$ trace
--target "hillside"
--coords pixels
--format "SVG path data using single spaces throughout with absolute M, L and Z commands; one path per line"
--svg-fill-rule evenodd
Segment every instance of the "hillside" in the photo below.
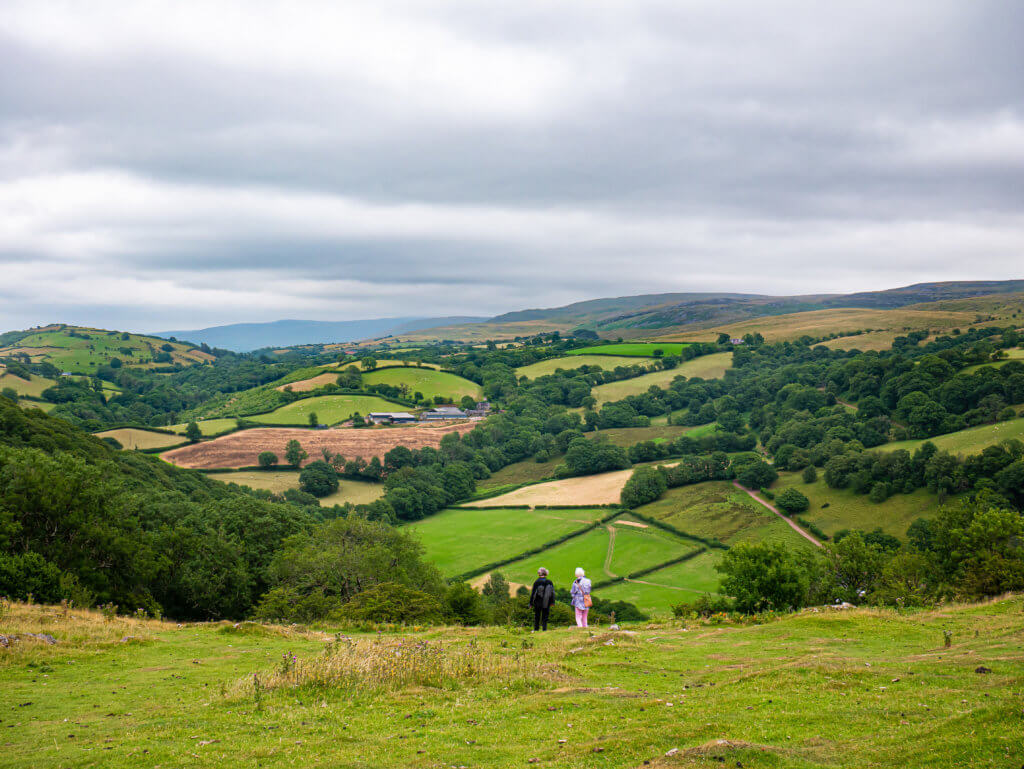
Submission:
M 420 340 L 445 339 L 478 340 L 516 337 L 557 330 L 563 332 L 579 328 L 591 329 L 608 338 L 656 336 L 658 331 L 693 334 L 698 331 L 743 323 L 752 319 L 842 308 L 869 310 L 890 310 L 923 303 L 968 301 L 977 297 L 1001 295 L 1024 291 L 1024 280 L 923 283 L 887 290 L 842 294 L 823 294 L 795 296 L 775 296 L 733 293 L 670 293 L 594 299 L 554 308 L 520 310 L 499 315 L 484 322 L 458 327 L 447 324 L 442 328 L 422 328 L 408 337 Z M 692 338 L 707 339 L 706 335 Z
M 1019 733 L 1024 653 L 1017 637 L 1024 600 L 1019 597 L 909 612 L 813 609 L 756 623 L 688 620 L 583 631 L 558 627 L 540 636 L 509 628 L 364 629 L 328 624 L 321 629 L 221 623 L 188 624 L 119 618 L 106 622 L 101 613 L 14 604 L 2 620 L 6 634 L 44 633 L 54 637 L 54 646 L 27 639 L 0 650 L 0 686 L 10 703 L 2 764 L 12 768 L 77 764 L 110 767 L 367 766 L 608 767 L 936 767 L 1018 767 L 1024 759 Z M 953 644 L 943 649 L 945 631 Z
M 10 332 L 0 335 L 0 359 L 8 357 L 28 363 L 48 363 L 61 372 L 80 374 L 95 374 L 100 367 L 154 368 L 180 366 L 185 367 L 212 362 L 214 356 L 189 344 L 174 342 L 152 336 L 60 324 L 18 332 Z

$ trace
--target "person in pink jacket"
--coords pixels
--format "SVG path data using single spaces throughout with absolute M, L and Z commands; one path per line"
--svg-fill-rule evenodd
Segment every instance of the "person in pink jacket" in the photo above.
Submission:
M 589 609 L 592 604 L 591 593 L 591 581 L 586 577 L 583 569 L 578 567 L 575 571 L 575 578 L 570 592 L 571 598 L 571 602 L 575 609 L 576 621 L 578 627 L 584 628 L 588 626 L 587 619 Z

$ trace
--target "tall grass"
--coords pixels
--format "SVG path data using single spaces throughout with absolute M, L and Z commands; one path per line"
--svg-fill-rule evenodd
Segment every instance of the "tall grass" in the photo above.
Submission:
M 465 643 L 449 643 L 416 639 L 358 639 L 338 634 L 321 655 L 302 659 L 287 652 L 275 669 L 243 678 L 234 686 L 234 693 L 244 696 L 260 696 L 267 690 L 304 687 L 325 688 L 364 693 L 377 693 L 415 687 L 450 689 L 487 682 L 500 681 L 510 685 L 527 686 L 540 683 L 545 674 L 541 667 L 519 651 L 501 652 L 479 646 L 475 640 Z

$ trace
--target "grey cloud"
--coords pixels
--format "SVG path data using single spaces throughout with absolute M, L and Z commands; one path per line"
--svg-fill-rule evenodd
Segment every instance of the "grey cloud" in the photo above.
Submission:
M 261 50 L 258 33 L 223 34 L 224 50 L 217 50 L 215 34 L 196 25 L 232 23 L 228 5 L 208 4 L 189 27 L 172 25 L 135 43 L 131 17 L 122 24 L 116 4 L 99 3 L 90 17 L 66 18 L 71 31 L 49 28 L 43 6 L 0 1 L 11 12 L 0 24 L 0 200 L 8 200 L 9 227 L 0 226 L 0 260 L 77 262 L 81 275 L 121 274 L 146 284 L 172 276 L 185 297 L 217 277 L 271 275 L 293 317 L 302 315 L 306 281 L 357 281 L 376 288 L 344 302 L 344 311 L 388 315 L 426 312 L 479 314 L 635 291 L 731 289 L 738 281 L 784 293 L 884 287 L 892 282 L 963 277 L 1016 277 L 1024 160 L 1024 53 L 1016 34 L 1024 25 L 1024 8 L 1000 2 L 749 2 L 525 3 L 380 5 L 383 22 L 367 27 L 362 59 L 331 51 L 330 33 L 306 21 L 312 55 L 285 40 Z M 110 199 L 108 207 L 24 211 L 14 204 L 24 180 L 51 178 L 55 200 L 63 196 L 63 176 L 109 173 L 139 179 L 142 201 Z M 267 189 L 286 202 L 317 195 L 395 210 L 396 227 L 325 229 L 293 212 L 230 206 L 225 200 Z M 467 212 L 436 229 L 417 224 L 402 232 L 402 205 Z M 117 323 L 155 311 L 142 305 L 115 310 L 83 302 L 62 310 Z M 51 307 L 37 298 L 9 304 L 1 318 L 9 326 L 44 320 Z M 402 313 L 389 304 L 388 289 L 437 281 L 456 287 L 446 296 L 401 296 Z M 474 208 L 521 213 L 522 220 L 498 220 L 490 233 L 470 226 Z M 539 213 L 591 216 L 594 231 L 557 229 Z M 265 319 L 232 307 L 202 322 Z M 186 204 L 189 192 L 161 193 L 185 185 L 217 212 Z M 267 4 L 253 2 L 245 10 L 266 27 Z M 334 318 L 335 306 L 309 307 L 309 317 Z M 418 68 L 403 59 L 407 47 L 422 46 Z M 184 325 L 172 311 L 148 327 Z M 359 32 L 335 27 L 349 44 L 359 44 Z M 977 254 L 968 265 L 986 275 L 963 275 L 966 254 Z M 150 6 L 124 3 L 127 18 Z

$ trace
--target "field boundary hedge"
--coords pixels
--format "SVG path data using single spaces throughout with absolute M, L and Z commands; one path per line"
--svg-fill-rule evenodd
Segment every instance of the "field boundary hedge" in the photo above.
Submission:
M 537 554 L 594 530 L 627 511 L 617 509 L 615 512 L 581 528 L 536 547 L 520 553 L 514 556 L 487 564 L 462 573 L 451 578 L 451 582 L 462 582 Z

